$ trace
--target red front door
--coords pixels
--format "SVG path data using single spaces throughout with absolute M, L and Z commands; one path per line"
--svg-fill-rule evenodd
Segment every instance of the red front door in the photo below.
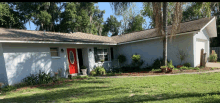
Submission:
M 76 49 L 74 48 L 67 48 L 67 53 L 69 65 L 69 73 L 71 74 L 78 73 L 77 61 L 76 54 Z

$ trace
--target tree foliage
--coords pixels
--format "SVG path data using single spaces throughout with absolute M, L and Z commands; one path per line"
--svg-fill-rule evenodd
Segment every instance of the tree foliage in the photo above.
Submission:
M 26 21 L 31 21 L 36 25 L 38 26 L 38 30 L 42 30 L 55 31 L 55 26 L 57 21 L 58 22 L 59 17 L 64 4 L 66 3 L 56 2 L 9 2 L 9 3 L 14 10 L 18 11 L 25 17 Z M 59 4 L 62 6 L 58 7 L 58 5 Z M 63 5 L 61 5 L 62 3 Z
M 142 26 L 142 25 L 145 21 L 145 19 L 140 15 L 138 15 L 134 17 L 129 21 L 128 27 L 125 31 L 125 33 L 128 33 L 136 31 L 140 31 L 144 29 Z
M 25 28 L 24 23 L 25 23 L 25 19 L 20 13 L 15 11 L 11 8 L 10 9 L 10 5 L 9 4 L 5 2 L 1 2 L 0 5 L 0 23 L 1 27 L 10 28 L 10 27 L 12 28 L 16 28 L 23 29 Z
M 75 2 L 70 2 L 72 3 L 67 3 L 65 10 L 61 15 L 62 20 L 61 21 L 61 27 L 60 31 L 69 32 L 67 31 L 76 32 L 81 32 L 90 33 L 98 35 L 101 35 L 102 31 L 103 24 L 102 26 L 103 19 L 103 15 L 105 12 L 104 10 L 102 11 L 98 9 L 98 6 L 94 6 L 94 3 L 90 2 L 79 2 L 81 3 Z
M 117 18 L 112 15 L 110 15 L 110 18 L 109 16 L 105 22 L 104 21 L 104 25 L 103 28 L 104 26 L 102 33 L 103 35 L 107 36 L 108 32 L 112 33 L 111 37 L 112 36 L 118 35 L 119 31 L 119 27 L 121 26 L 121 22 L 120 22 L 116 19 Z

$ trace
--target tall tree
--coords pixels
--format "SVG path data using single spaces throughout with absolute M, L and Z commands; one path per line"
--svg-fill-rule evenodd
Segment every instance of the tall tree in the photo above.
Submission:
M 10 5 L 9 4 L 5 2 L 1 2 L 0 5 L 0 25 L 1 27 L 10 28 L 10 27 L 13 28 L 25 29 L 25 28 L 24 24 L 26 23 L 25 19 L 20 13 L 15 11 L 11 8 L 10 9 Z
M 26 20 L 30 22 L 31 20 L 36 26 L 37 24 L 38 29 L 41 30 L 55 31 L 55 26 L 57 21 L 58 22 L 61 11 L 61 10 L 65 4 L 66 3 L 56 2 L 10 2 L 8 3 L 12 6 L 10 7 L 15 9 L 13 10 L 19 11 L 26 19 Z M 59 4 L 60 6 L 57 5 Z
M 61 21 L 61 28 L 60 30 L 64 32 L 70 32 L 68 31 L 75 32 L 80 32 L 91 33 L 97 35 L 101 35 L 103 26 L 102 24 L 103 22 L 103 13 L 104 15 L 105 11 L 99 10 L 97 6 L 94 6 L 95 3 L 91 2 L 70 2 L 72 3 L 67 3 L 65 10 L 61 15 L 62 20 Z
M 144 29 L 142 26 L 142 25 L 145 21 L 145 20 L 141 15 L 137 15 L 137 16 L 131 18 L 131 19 L 128 24 L 128 28 L 124 30 L 126 31 L 123 33 L 128 33 L 136 31 L 140 31 Z
M 103 32 L 102 30 L 102 35 L 107 36 L 107 35 L 109 31 L 112 35 L 110 36 L 114 36 L 119 34 L 119 27 L 121 26 L 121 22 L 120 22 L 116 19 L 117 18 L 112 15 L 109 16 L 111 17 L 108 17 L 106 21 L 104 23 Z

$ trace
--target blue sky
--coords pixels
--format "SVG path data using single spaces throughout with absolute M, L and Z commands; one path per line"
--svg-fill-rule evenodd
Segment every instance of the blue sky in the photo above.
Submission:
M 105 13 L 103 17 L 105 22 L 107 18 L 111 16 L 109 15 L 114 15 L 114 14 L 109 2 L 98 2 L 98 4 L 96 5 L 98 5 L 100 10 L 105 10 Z M 28 31 L 29 30 L 35 30 L 36 29 L 36 25 L 35 25 L 31 22 L 30 21 L 30 25 L 29 27 L 29 23 L 26 23 L 25 25 Z M 138 7 L 138 10 L 142 10 L 142 2 L 136 2 L 136 6 Z M 145 19 L 147 23 L 148 25 L 150 21 L 150 19 L 149 18 L 145 17 Z M 118 20 L 118 21 L 122 20 L 122 16 L 116 16 Z

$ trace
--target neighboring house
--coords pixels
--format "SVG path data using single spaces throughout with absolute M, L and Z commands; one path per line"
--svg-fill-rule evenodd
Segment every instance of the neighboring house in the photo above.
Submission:
M 72 33 L 47 32 L 43 31 L 35 31 L 16 29 L 10 29 L 0 28 L 0 81 L 10 85 L 18 83 L 24 78 L 30 74 L 38 73 L 40 70 L 47 73 L 52 72 L 57 72 L 58 69 L 62 69 L 62 76 L 66 77 L 69 75 L 65 72 L 69 68 L 70 74 L 75 75 L 80 73 L 80 66 L 85 65 L 88 69 L 88 73 L 95 67 L 99 65 L 103 65 L 107 69 L 113 65 L 114 65 L 113 61 L 115 61 L 118 55 L 121 54 L 125 55 L 127 58 L 126 64 L 131 63 L 131 56 L 136 53 L 141 55 L 141 57 L 145 62 L 144 67 L 146 64 L 151 65 L 156 58 L 162 57 L 163 49 L 163 45 L 162 40 L 157 34 L 155 29 L 150 29 L 137 32 L 130 33 L 125 35 L 120 35 L 111 37 L 101 36 L 78 32 Z M 208 58 L 209 54 L 209 38 L 217 36 L 216 25 L 216 17 L 211 18 L 205 18 L 187 22 L 181 23 L 180 33 L 178 32 L 171 43 L 168 38 L 168 51 L 167 55 L 169 60 L 172 60 L 174 65 L 180 64 L 180 60 L 176 57 L 178 49 L 182 49 L 190 56 L 183 62 L 189 62 L 193 67 L 197 66 L 200 62 L 200 52 L 201 48 L 204 48 Z M 168 35 L 170 32 L 171 26 L 168 26 Z M 100 62 L 101 58 L 105 60 L 104 64 Z

